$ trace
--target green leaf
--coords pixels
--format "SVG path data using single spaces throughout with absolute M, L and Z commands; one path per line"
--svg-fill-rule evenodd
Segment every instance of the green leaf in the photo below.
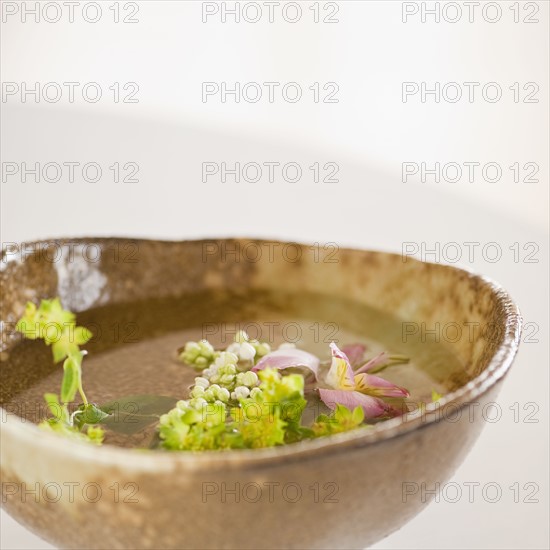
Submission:
M 363 408 L 361 406 L 357 406 L 353 411 L 352 416 L 352 422 L 356 425 L 357 425 L 361 424 L 364 420 L 365 415 L 364 412 Z
M 80 378 L 80 362 L 74 358 L 76 356 L 69 356 L 63 364 L 64 374 L 61 387 L 61 402 L 66 403 L 71 402 L 74 398 L 78 389 Z
M 51 345 L 54 363 L 64 360 L 60 397 L 52 393 L 45 394 L 44 398 L 53 417 L 41 422 L 39 426 L 63 435 L 100 444 L 103 439 L 103 429 L 92 426 L 105 419 L 108 415 L 93 404 L 88 404 L 82 386 L 81 366 L 83 356 L 86 352 L 80 350 L 79 346 L 91 340 L 92 333 L 84 327 L 76 327 L 75 315 L 62 307 L 60 299 L 55 298 L 50 300 L 41 300 L 38 308 L 31 302 L 27 303 L 23 317 L 16 323 L 16 329 L 29 339 L 43 339 L 46 345 Z M 75 397 L 78 390 L 85 404 L 71 416 L 67 406 Z M 80 429 L 86 424 L 90 425 L 87 434 L 81 433 Z
M 172 397 L 153 395 L 134 395 L 121 398 L 104 404 L 100 406 L 101 410 L 109 415 L 101 421 L 101 424 L 116 432 L 131 435 L 140 431 L 149 425 L 158 421 L 161 415 L 167 412 L 174 407 L 178 400 Z
M 26 318 L 21 318 L 17 323 L 15 329 L 19 332 L 23 334 L 27 339 L 38 339 L 40 336 L 38 326 L 38 324 Z
M 36 306 L 31 302 L 27 302 L 24 315 L 21 319 L 19 319 L 15 327 L 17 331 L 22 333 L 27 339 L 36 339 L 41 337 L 39 317 Z
M 87 438 L 89 442 L 97 445 L 101 445 L 103 441 L 104 437 L 104 430 L 99 426 L 89 426 L 87 430 Z
M 74 343 L 80 346 L 85 344 L 91 339 L 93 335 L 91 331 L 86 328 L 81 326 L 74 327 Z
M 59 420 L 64 417 L 62 405 L 59 403 L 59 399 L 57 395 L 49 393 L 44 394 L 44 398 L 48 406 L 48 407 L 54 418 Z
M 69 355 L 66 348 L 64 344 L 60 339 L 52 344 L 52 349 L 53 359 L 54 363 L 57 363 L 64 359 Z
M 38 424 L 39 428 L 47 430 L 69 438 L 78 441 L 101 445 L 104 435 L 103 429 L 98 426 L 90 426 L 88 429 L 86 434 L 81 432 L 76 426 L 72 426 L 66 422 L 51 418 L 43 421 Z
M 67 329 L 60 333 L 52 343 L 52 351 L 55 364 L 68 356 L 76 356 L 80 354 L 80 350 L 78 344 L 77 329 L 82 327 L 67 327 Z
M 432 402 L 436 402 L 440 400 L 443 396 L 443 395 L 432 389 L 431 394 L 431 396 Z
M 355 428 L 361 425 L 364 419 L 364 412 L 361 406 L 355 407 L 353 411 L 341 404 L 337 404 L 335 410 L 330 416 L 324 415 L 320 415 L 317 419 L 312 428 L 316 437 L 319 437 L 344 432 Z
M 61 304 L 59 297 L 49 300 L 42 300 L 37 312 L 44 316 L 48 322 L 57 324 L 64 328 L 66 326 L 75 322 L 75 314 L 74 314 L 68 310 L 64 310 Z
M 75 424 L 79 429 L 86 424 L 97 424 L 101 422 L 110 415 L 106 413 L 93 403 L 90 403 L 86 405 L 81 405 L 78 410 L 74 413 L 73 420 Z

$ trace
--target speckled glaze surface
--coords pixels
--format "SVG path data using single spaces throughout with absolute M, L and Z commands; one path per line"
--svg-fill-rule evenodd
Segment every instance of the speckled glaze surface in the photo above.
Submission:
M 463 338 L 450 344 L 464 366 L 463 372 L 448 382 L 450 393 L 438 404 L 377 425 L 372 429 L 360 429 L 336 436 L 270 449 L 197 454 L 131 450 L 107 446 L 99 448 L 63 440 L 2 409 L 1 442 L 1 476 L 4 508 L 26 527 L 61 548 L 256 548 L 363 548 L 390 534 L 420 512 L 427 500 L 405 492 L 424 483 L 429 487 L 447 481 L 472 446 L 483 425 L 483 419 L 462 414 L 458 420 L 448 421 L 447 410 L 457 411 L 466 404 L 492 402 L 516 352 L 522 323 L 517 307 L 496 283 L 457 268 L 425 263 L 393 254 L 349 249 L 319 250 L 313 255 L 308 245 L 293 245 L 292 255 L 266 253 L 285 244 L 247 239 L 174 242 L 122 239 L 72 239 L 26 245 L 35 254 L 5 254 L 0 265 L 2 390 L 0 400 L 3 405 L 16 393 L 23 371 L 36 378 L 51 370 L 51 358 L 40 351 L 16 360 L 11 356 L 21 339 L 8 328 L 21 316 L 26 302 L 59 295 L 65 307 L 80 313 L 108 304 L 129 304 L 145 298 L 167 299 L 208 290 L 227 289 L 245 296 L 250 290 L 313 292 L 354 300 L 401 318 L 427 324 L 476 322 L 496 326 L 498 337 Z M 64 490 L 57 502 L 46 485 L 65 487 L 77 483 L 75 492 Z M 39 498 L 21 496 L 20 487 L 39 488 Z M 251 253 L 254 246 L 265 250 L 259 258 Z M 262 498 L 257 499 L 257 487 L 263 488 Z M 338 261 L 325 261 L 327 253 Z M 117 499 L 114 484 L 121 488 Z M 81 489 L 90 483 L 89 494 Z

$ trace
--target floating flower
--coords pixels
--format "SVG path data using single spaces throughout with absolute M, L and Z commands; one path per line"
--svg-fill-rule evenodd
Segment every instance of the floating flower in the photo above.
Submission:
M 378 355 L 371 359 L 354 372 L 357 374 L 365 372 L 377 370 L 383 367 L 387 366 L 390 361 L 390 355 L 386 352 L 382 352 L 378 354 Z
M 371 418 L 383 415 L 395 416 L 399 412 L 379 398 L 382 397 L 408 397 L 410 392 L 380 377 L 364 372 L 381 364 L 383 354 L 375 358 L 354 372 L 349 359 L 344 352 L 339 349 L 335 343 L 331 343 L 332 361 L 330 369 L 324 382 L 333 389 L 319 388 L 320 399 L 333 411 L 338 403 L 350 408 L 361 406 L 365 413 L 365 418 Z
M 371 374 L 381 371 L 390 366 L 408 362 L 409 358 L 403 355 L 391 355 L 385 351 L 380 353 L 363 364 L 363 357 L 367 347 L 362 344 L 351 344 L 343 347 L 341 351 L 346 355 L 353 369 L 357 369 L 354 374 L 365 372 L 371 372 Z
M 305 368 L 309 370 L 314 374 L 316 379 L 318 378 L 320 361 L 316 356 L 305 351 L 290 347 L 282 347 L 264 356 L 251 370 L 255 372 L 267 368 L 273 368 L 278 370 L 282 370 L 288 368 Z
M 353 368 L 361 364 L 364 354 L 366 350 L 366 346 L 362 344 L 351 344 L 343 346 L 342 351 L 347 357 Z

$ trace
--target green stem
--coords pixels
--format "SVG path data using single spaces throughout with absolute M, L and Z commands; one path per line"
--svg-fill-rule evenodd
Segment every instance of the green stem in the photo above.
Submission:
M 84 392 L 81 381 L 79 384 L 78 390 L 81 397 L 83 401 L 84 405 L 88 405 L 88 401 Z
M 68 408 L 68 404 L 64 402 L 62 410 L 63 421 L 67 422 L 67 423 L 69 422 L 70 414 Z
M 88 405 L 88 401 L 84 392 L 82 381 L 82 370 L 81 366 L 82 356 L 87 352 L 82 352 L 82 355 L 80 355 L 79 367 L 78 378 L 78 391 L 81 397 L 84 404 L 84 405 Z

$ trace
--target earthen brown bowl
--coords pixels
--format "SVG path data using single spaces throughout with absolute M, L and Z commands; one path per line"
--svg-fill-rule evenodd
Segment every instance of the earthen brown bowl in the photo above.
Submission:
M 22 245 L 5 251 L 1 264 L 2 376 L 1 470 L 4 508 L 24 525 L 51 543 L 64 548 L 362 548 L 379 540 L 405 524 L 427 504 L 417 488 L 445 482 L 463 460 L 484 424 L 481 416 L 457 415 L 467 404 L 493 401 L 518 348 L 521 320 L 517 307 L 500 287 L 487 279 L 453 267 L 430 264 L 388 253 L 298 245 L 278 243 L 245 239 L 173 242 L 96 238 L 52 241 Z M 67 440 L 41 430 L 8 406 L 20 393 L 54 369 L 49 351 L 39 342 L 22 342 L 12 325 L 21 315 L 27 301 L 60 296 L 64 305 L 90 324 L 101 309 L 113 306 L 117 312 L 132 312 L 140 318 L 147 336 L 167 331 L 175 321 L 169 305 L 189 295 L 191 305 L 181 315 L 183 324 L 197 324 L 208 318 L 211 304 L 191 297 L 212 291 L 231 294 L 231 307 L 218 309 L 253 319 L 261 304 L 282 316 L 295 315 L 293 297 L 308 293 L 324 300 L 363 304 L 400 319 L 433 326 L 437 323 L 479 323 L 494 326 L 496 337 L 479 336 L 446 343 L 463 367 L 439 377 L 447 392 L 440 402 L 383 423 L 334 436 L 270 449 L 197 453 L 132 450 L 106 445 L 99 447 Z M 102 340 L 92 353 L 124 344 Z M 162 305 L 149 319 L 145 299 Z M 135 364 L 135 376 L 140 377 L 140 364 Z

